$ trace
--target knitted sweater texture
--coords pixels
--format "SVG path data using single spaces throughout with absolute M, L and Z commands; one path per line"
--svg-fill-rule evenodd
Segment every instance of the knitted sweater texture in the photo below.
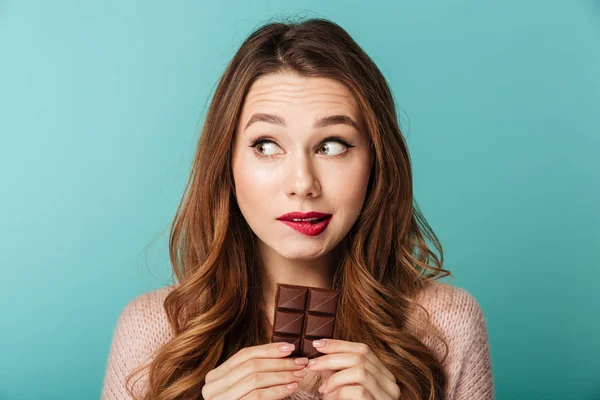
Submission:
M 429 313 L 432 327 L 448 343 L 448 356 L 442 365 L 447 372 L 448 379 L 445 400 L 494 400 L 494 388 L 487 328 L 483 313 L 476 299 L 464 289 L 437 281 L 419 295 L 418 301 Z M 174 337 L 163 308 L 163 300 L 174 287 L 168 286 L 139 295 L 127 303 L 120 313 L 114 331 L 108 356 L 101 396 L 101 400 L 131 400 L 125 386 L 126 376 L 140 365 L 153 358 L 156 350 Z M 413 332 L 441 359 L 446 351 L 445 345 L 428 332 Z M 294 394 L 285 399 L 320 399 L 320 394 L 312 395 L 299 389 Z M 143 376 L 134 386 L 134 393 L 141 394 L 147 390 L 147 375 Z M 426 318 L 425 313 L 418 307 L 410 310 L 411 318 Z

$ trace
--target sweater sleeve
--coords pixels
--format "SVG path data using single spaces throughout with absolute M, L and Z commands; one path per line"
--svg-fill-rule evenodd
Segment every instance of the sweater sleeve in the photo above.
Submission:
M 458 362 L 453 367 L 453 373 L 456 379 L 453 396 L 448 396 L 456 400 L 494 400 L 494 388 L 488 334 L 485 318 L 481 308 L 476 299 L 464 289 L 458 289 L 455 300 L 459 306 L 459 315 L 460 315 L 457 335 L 462 339 L 460 348 L 463 354 L 456 358 Z
M 129 302 L 122 310 L 116 323 L 108 356 L 101 396 L 101 400 L 129 400 L 133 399 L 126 388 L 126 380 L 128 375 L 142 364 L 147 363 L 161 343 L 165 341 L 166 331 L 163 326 L 166 320 L 162 315 L 161 291 L 140 294 Z M 133 393 L 140 397 L 147 388 L 147 370 L 143 374 L 139 372 L 133 376 L 127 387 L 133 388 Z

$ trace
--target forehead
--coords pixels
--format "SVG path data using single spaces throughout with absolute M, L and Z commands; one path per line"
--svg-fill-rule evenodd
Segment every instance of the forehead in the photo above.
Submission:
M 296 107 L 315 112 L 323 111 L 323 108 L 341 110 L 356 117 L 357 111 L 357 103 L 351 91 L 342 83 L 330 78 L 318 77 L 303 77 L 290 73 L 281 73 L 262 76 L 253 83 L 244 101 L 242 112 L 242 120 L 249 117 L 250 113 L 264 107 L 278 107 L 283 108 Z

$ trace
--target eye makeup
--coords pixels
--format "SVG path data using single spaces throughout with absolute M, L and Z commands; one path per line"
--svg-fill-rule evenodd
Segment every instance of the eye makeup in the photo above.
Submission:
M 352 140 L 346 139 L 339 136 L 329 136 L 323 140 L 319 145 L 319 149 L 323 143 L 330 142 L 335 142 L 343 145 L 348 149 L 356 146 L 356 142 Z M 251 145 L 248 147 L 255 148 L 260 144 L 267 143 L 272 143 L 277 144 L 276 141 L 269 137 L 264 135 L 260 136 L 254 137 L 250 139 Z M 259 157 L 266 158 L 271 158 L 276 155 L 263 155 L 259 153 L 255 150 L 255 154 Z M 331 156 L 332 157 L 340 157 L 346 154 L 347 150 L 337 155 Z

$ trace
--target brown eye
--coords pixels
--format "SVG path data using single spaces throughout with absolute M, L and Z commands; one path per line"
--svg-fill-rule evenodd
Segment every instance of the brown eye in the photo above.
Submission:
M 355 142 L 350 142 L 337 136 L 332 136 L 325 139 L 320 146 L 318 152 L 325 151 L 326 155 L 330 155 L 333 157 L 342 156 L 347 152 L 349 148 L 355 147 Z M 266 137 L 260 136 L 262 137 L 253 138 L 249 147 L 253 148 L 255 153 L 258 157 L 271 158 L 278 154 L 276 153 L 267 154 L 270 147 L 273 152 L 276 146 L 278 148 L 280 147 L 272 140 Z
M 275 154 L 266 154 L 262 152 L 266 149 L 267 151 L 271 148 L 272 152 L 275 147 L 279 147 L 273 141 L 266 139 L 258 139 L 260 140 L 253 141 L 252 145 L 249 147 L 255 148 L 255 151 L 259 157 L 271 157 Z
M 347 147 L 338 142 L 334 141 L 330 141 L 325 143 L 319 148 L 322 150 L 328 151 L 326 155 L 331 155 L 331 152 L 337 153 L 336 152 L 336 148 L 341 150 L 337 152 L 338 153 L 333 155 L 338 155 L 343 154 L 346 150 L 343 148 Z

